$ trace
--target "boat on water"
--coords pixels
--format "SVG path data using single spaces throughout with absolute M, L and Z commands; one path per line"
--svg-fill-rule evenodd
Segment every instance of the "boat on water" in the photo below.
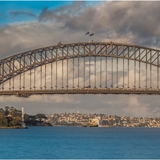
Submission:
M 99 127 L 98 124 L 94 124 L 96 125 L 89 125 L 89 127 Z
M 99 127 L 99 125 L 95 124 L 96 125 L 92 125 L 88 124 L 90 125 L 83 125 L 83 127 Z

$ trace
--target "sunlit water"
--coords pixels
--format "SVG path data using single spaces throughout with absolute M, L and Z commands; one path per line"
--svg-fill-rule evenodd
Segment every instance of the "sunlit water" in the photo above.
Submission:
M 108 158 L 109 159 L 114 158 L 119 159 L 133 159 L 160 158 L 160 129 L 152 128 L 101 128 L 79 127 L 30 127 L 27 129 L 0 129 L 0 159 L 6 158 L 11 159 L 24 159 L 22 158 L 31 159 L 46 159 L 50 158 L 61 159 L 73 159 L 77 158 L 84 159 L 104 159 Z

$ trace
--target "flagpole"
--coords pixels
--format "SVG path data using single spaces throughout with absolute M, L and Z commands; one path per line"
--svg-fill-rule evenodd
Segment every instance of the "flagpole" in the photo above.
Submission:
M 90 32 L 89 31 L 84 35 L 89 35 L 88 40 L 90 43 Z

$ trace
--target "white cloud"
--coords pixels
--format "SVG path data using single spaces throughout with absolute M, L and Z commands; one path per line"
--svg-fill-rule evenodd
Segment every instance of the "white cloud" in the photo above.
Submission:
M 108 109 L 108 110 L 111 114 L 117 114 L 117 111 L 115 110 L 118 110 L 119 115 L 126 116 L 126 115 L 130 116 L 143 117 L 154 117 L 159 116 L 159 113 L 155 114 L 154 110 L 156 109 L 153 106 L 152 111 L 150 109 L 152 105 L 152 103 L 149 103 L 145 101 L 145 98 L 147 98 L 147 96 L 128 95 L 121 95 L 119 96 L 115 96 L 115 98 L 110 96 L 110 99 L 106 98 L 109 100 L 104 100 L 103 99 L 102 104 L 105 104 Z M 150 98 L 152 99 L 151 96 Z M 113 112 L 114 109 L 114 113 Z M 117 100 L 114 100 L 115 99 Z
M 143 116 L 141 117 L 150 116 L 151 116 L 151 114 L 148 109 L 149 105 L 150 104 L 143 103 L 141 102 L 140 104 L 139 100 L 140 96 L 139 98 L 135 96 L 130 96 L 128 99 L 128 105 L 126 105 L 126 106 L 123 110 L 125 114 L 126 115 L 130 115 L 139 117 Z
M 110 34 L 103 35 L 102 38 L 102 42 L 110 42 L 110 41 L 119 43 L 130 44 L 134 44 L 136 40 L 137 37 L 132 33 L 131 32 L 124 34 L 120 35 L 114 31 L 110 32 L 108 33 Z
M 64 104 L 62 103 L 67 104 L 76 104 L 80 103 L 80 100 L 78 100 L 74 99 L 72 95 L 65 95 L 67 96 L 59 95 L 34 95 L 29 98 L 22 98 L 11 96 L 10 97 L 6 96 L 2 96 L 0 97 L 0 101 L 1 103 L 10 102 L 16 103 L 19 102 L 17 103 L 28 102 L 36 102 L 34 103 L 38 102 L 53 103 L 57 104 L 55 103 Z
M 3 58 L 14 54 L 33 49 L 56 44 L 59 42 L 66 43 L 88 41 L 88 37 L 83 34 L 89 29 L 95 32 L 95 41 L 111 41 L 121 43 L 130 43 L 134 44 L 152 46 L 154 47 L 158 45 L 160 36 L 159 23 L 159 3 L 151 2 L 113 2 L 107 2 L 94 6 L 90 6 L 82 9 L 80 13 L 75 16 L 70 16 L 70 13 L 74 12 L 75 8 L 69 5 L 65 14 L 59 14 L 65 12 L 58 10 L 59 17 L 51 12 L 47 12 L 50 20 L 44 21 L 33 21 L 9 24 L 0 28 L 0 46 L 1 48 L 0 57 Z M 57 111 L 63 111 L 64 108 L 58 105 L 64 105 L 66 110 L 73 109 L 74 107 L 80 109 L 85 112 L 100 112 L 105 113 L 138 116 L 160 116 L 157 112 L 159 108 L 159 102 L 155 96 L 150 97 L 146 96 L 136 97 L 138 96 L 125 96 L 105 95 L 101 96 L 95 95 L 90 96 L 88 95 L 77 95 L 79 96 L 71 95 L 45 95 L 41 96 L 32 96 L 28 99 L 18 98 L 13 96 L 9 97 L 0 97 L 0 104 L 5 104 L 7 103 L 20 106 L 21 105 L 29 105 L 30 110 L 33 110 L 34 106 L 38 105 L 38 107 L 42 109 L 45 101 L 46 110 L 51 110 L 50 106 L 52 102 Z M 130 70 L 130 85 L 133 86 L 134 73 L 133 66 Z M 72 79 L 71 64 L 70 62 L 69 71 L 69 85 L 71 88 L 73 83 Z M 83 63 L 80 63 L 80 72 L 81 76 L 79 80 L 82 85 L 83 81 Z M 40 75 L 37 68 L 36 79 L 36 85 L 37 87 L 40 83 L 39 79 Z M 154 77 L 156 70 L 153 70 L 152 76 L 153 76 L 152 82 L 156 87 L 156 77 Z M 102 70 L 103 79 L 102 80 L 105 84 L 105 65 L 103 65 Z M 62 70 L 61 65 L 59 62 L 58 69 L 58 74 L 61 78 Z M 141 80 L 145 82 L 145 74 L 142 67 L 141 74 Z M 29 89 L 29 73 L 28 71 L 25 82 Z M 118 84 L 122 84 L 123 80 L 119 72 Z M 108 82 L 108 86 L 110 86 L 111 74 L 107 74 Z M 100 65 L 97 62 L 97 77 L 99 76 Z M 91 79 L 91 83 L 94 87 L 94 77 L 92 74 Z M 46 81 L 49 87 L 50 83 L 49 74 Z M 125 72 L 125 82 L 127 82 L 128 75 Z M 48 64 L 47 70 L 50 74 L 50 68 Z M 138 77 L 138 70 L 136 70 L 136 80 Z M 58 86 L 61 86 L 61 81 L 58 81 Z M 19 82 L 14 86 L 19 88 Z M 77 85 L 77 78 L 75 78 L 75 85 Z M 119 69 L 122 70 L 122 65 L 119 65 Z M 91 71 L 94 72 L 93 66 L 91 66 Z M 99 84 L 99 79 L 97 78 L 97 86 Z M 86 64 L 86 72 L 89 68 Z M 108 71 L 111 71 L 111 67 L 108 67 Z M 86 77 L 86 84 L 88 84 L 88 80 Z M 32 88 L 34 83 L 32 78 Z M 6 88 L 8 88 L 8 84 L 6 84 Z M 55 81 L 53 85 L 55 86 Z M 45 19 L 47 19 L 46 15 Z M 64 85 L 66 85 L 65 81 Z M 44 65 L 43 70 L 44 72 Z M 43 84 L 44 86 L 44 79 Z

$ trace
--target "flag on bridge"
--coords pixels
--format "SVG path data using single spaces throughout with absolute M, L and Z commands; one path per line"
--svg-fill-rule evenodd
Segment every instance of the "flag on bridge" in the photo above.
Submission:
M 89 35 L 92 36 L 95 34 L 93 33 L 91 34 Z
M 85 35 L 90 34 L 89 30 Z

